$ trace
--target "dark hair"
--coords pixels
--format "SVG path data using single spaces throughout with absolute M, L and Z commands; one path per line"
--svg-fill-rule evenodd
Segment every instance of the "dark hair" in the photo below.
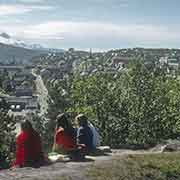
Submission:
M 78 114 L 80 115 L 76 116 L 77 122 L 78 120 L 79 125 L 84 127 L 88 126 L 88 118 L 83 114 Z
M 63 113 L 61 115 L 60 113 L 57 117 L 57 125 L 56 126 L 57 128 L 62 127 L 64 130 L 64 132 L 70 135 L 73 135 L 74 131 L 74 130 L 71 123 L 68 119 L 66 115 Z
M 34 129 L 33 128 L 31 122 L 27 120 L 26 120 L 22 122 L 21 123 L 21 129 L 26 131 Z

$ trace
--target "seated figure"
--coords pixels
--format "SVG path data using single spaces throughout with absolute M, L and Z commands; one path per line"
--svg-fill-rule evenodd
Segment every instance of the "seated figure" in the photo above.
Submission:
M 16 140 L 16 158 L 14 162 L 13 163 L 13 167 L 38 167 L 44 164 L 44 156 L 42 151 L 41 140 L 40 136 L 33 128 L 31 124 L 27 119 L 26 121 L 22 122 L 21 125 L 21 131 Z
M 88 123 L 88 120 L 86 116 L 82 114 L 81 114 L 76 117 L 76 122 L 78 126 L 77 135 L 77 146 L 82 149 L 85 153 L 86 154 L 87 154 L 95 149 L 94 145 L 93 144 L 93 133 Z
M 64 113 L 57 116 L 57 123 L 56 127 L 54 140 L 53 151 L 56 151 L 63 154 L 68 154 L 75 150 L 76 148 L 76 132 L 74 128 L 73 128 L 71 124 L 68 120 L 65 114 Z

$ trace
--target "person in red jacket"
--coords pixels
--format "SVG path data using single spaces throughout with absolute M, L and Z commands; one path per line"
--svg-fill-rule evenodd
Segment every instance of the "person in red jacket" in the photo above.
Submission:
M 41 139 L 39 135 L 33 128 L 31 124 L 28 120 L 27 120 L 22 123 L 21 124 L 21 132 L 18 136 L 16 140 L 16 158 L 14 162 L 13 163 L 13 167 L 38 167 L 42 165 L 44 160 L 41 143 Z
M 57 123 L 56 127 L 54 140 L 53 151 L 57 151 L 61 153 L 66 154 L 70 153 L 76 149 L 76 132 L 74 128 L 73 128 L 71 124 L 68 120 L 65 114 L 64 113 L 57 116 Z

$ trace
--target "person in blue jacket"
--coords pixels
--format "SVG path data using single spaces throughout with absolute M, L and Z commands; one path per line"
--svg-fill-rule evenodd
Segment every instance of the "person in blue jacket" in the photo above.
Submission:
M 78 147 L 82 147 L 83 150 L 87 153 L 92 152 L 94 150 L 93 139 L 93 133 L 90 127 L 89 128 L 88 120 L 86 116 L 82 114 L 81 114 L 77 116 L 76 117 L 76 121 L 78 125 L 77 134 L 77 145 Z

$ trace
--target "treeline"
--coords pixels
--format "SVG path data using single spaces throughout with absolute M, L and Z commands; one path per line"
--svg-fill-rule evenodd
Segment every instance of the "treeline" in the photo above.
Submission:
M 102 72 L 86 76 L 81 76 L 77 74 L 69 79 L 60 82 L 53 86 L 49 85 L 51 100 L 49 111 L 50 118 L 49 125 L 54 123 L 54 117 L 60 112 L 82 113 L 86 114 L 98 129 L 102 137 L 102 143 L 114 147 L 118 147 L 122 144 L 132 145 L 151 145 L 170 138 L 175 138 L 178 136 L 180 128 L 180 81 L 178 75 L 168 74 L 166 66 L 162 67 L 152 63 L 146 63 L 134 60 L 128 67 L 127 69 L 114 74 Z

